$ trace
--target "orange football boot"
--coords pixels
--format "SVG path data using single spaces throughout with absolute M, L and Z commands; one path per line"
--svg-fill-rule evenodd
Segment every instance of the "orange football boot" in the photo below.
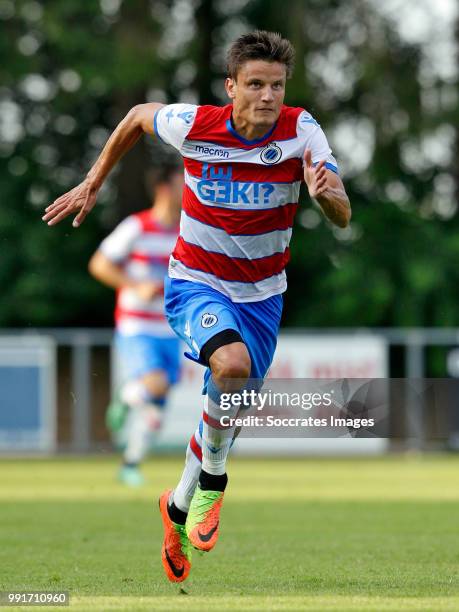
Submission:
M 186 532 L 185 525 L 175 523 L 170 519 L 168 511 L 168 501 L 172 491 L 167 489 L 159 498 L 159 506 L 163 523 L 164 531 L 164 540 L 162 548 L 162 563 L 166 574 L 169 580 L 173 582 L 182 582 L 188 577 L 191 567 L 191 547 Z

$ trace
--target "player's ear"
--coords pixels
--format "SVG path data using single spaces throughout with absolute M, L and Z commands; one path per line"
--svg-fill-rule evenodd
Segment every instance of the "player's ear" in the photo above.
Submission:
M 229 98 L 234 99 L 236 95 L 236 84 L 235 80 L 229 77 L 228 76 L 225 80 L 225 89 Z

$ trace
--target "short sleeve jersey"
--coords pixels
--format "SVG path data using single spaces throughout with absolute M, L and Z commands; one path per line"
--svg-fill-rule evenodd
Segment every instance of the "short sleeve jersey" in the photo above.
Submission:
M 207 284 L 226 295 L 235 302 L 249 302 L 262 300 L 285 291 L 286 287 L 285 267 L 290 257 L 289 247 L 294 217 L 297 209 L 300 186 L 303 179 L 304 150 L 311 149 L 313 164 L 325 159 L 327 168 L 337 173 L 338 169 L 325 135 L 316 120 L 305 109 L 283 106 L 279 118 L 271 130 L 261 138 L 249 141 L 237 133 L 231 122 L 232 105 L 221 107 L 184 104 L 171 104 L 161 108 L 155 115 L 154 128 L 158 137 L 178 150 L 184 159 L 185 179 L 180 234 L 169 263 L 169 276 Z
M 99 250 L 112 262 L 123 267 L 126 274 L 134 280 L 141 281 L 153 280 L 162 283 L 167 272 L 169 258 L 177 239 L 179 227 L 165 228 L 153 219 L 150 209 L 136 214 L 131 215 L 122 221 L 108 237 L 101 243 Z M 174 335 L 164 316 L 164 301 L 163 294 L 155 296 L 152 300 L 146 301 L 141 299 L 133 288 L 124 287 L 117 292 L 117 299 L 115 313 L 116 330 L 125 335 L 147 334 L 162 337 L 170 337 Z

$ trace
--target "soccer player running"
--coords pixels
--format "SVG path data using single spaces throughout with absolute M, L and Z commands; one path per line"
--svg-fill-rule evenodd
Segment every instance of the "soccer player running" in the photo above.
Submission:
M 236 416 L 238 407 L 222 411 L 219 401 L 221 394 L 236 391 L 250 378 L 263 379 L 272 361 L 282 310 L 282 294 L 286 289 L 285 267 L 289 258 L 289 245 L 301 181 L 305 181 L 310 197 L 317 201 L 328 219 L 339 227 L 346 227 L 351 217 L 350 205 L 325 135 L 316 121 L 306 109 L 283 106 L 286 82 L 292 71 L 294 50 L 290 42 L 274 32 L 257 31 L 240 36 L 231 46 L 228 53 L 228 75 L 224 84 L 231 103 L 222 107 L 181 104 L 164 105 L 152 103 L 135 106 L 118 126 L 83 182 L 49 206 L 43 219 L 52 225 L 77 211 L 73 224 L 78 227 L 95 204 L 98 191 L 113 166 L 134 144 L 143 132 L 154 134 L 177 149 L 184 158 L 185 176 L 180 235 L 171 257 L 165 287 L 166 316 L 174 330 L 190 346 L 188 356 L 207 367 L 204 379 L 205 402 L 202 418 L 188 446 L 185 467 L 180 481 L 173 491 L 166 491 L 159 500 L 165 533 L 162 554 L 163 565 L 169 580 L 179 582 L 189 575 L 192 547 L 208 551 L 215 545 L 219 531 L 219 515 L 227 482 L 226 461 L 235 430 L 220 426 L 220 416 Z
M 168 260 L 178 236 L 183 184 L 183 170 L 178 164 L 166 163 L 161 168 L 156 182 L 154 199 L 152 208 L 126 217 L 102 243 L 89 262 L 89 269 L 92 275 L 103 283 L 117 290 L 115 317 L 116 327 L 115 344 L 122 382 L 119 394 L 110 404 L 107 415 L 107 423 L 114 433 L 122 428 L 125 420 L 126 444 L 123 463 L 118 475 L 120 481 L 130 486 L 138 486 L 144 484 L 144 478 L 138 466 L 147 453 L 153 438 L 160 428 L 169 387 L 178 381 L 180 368 L 179 341 L 165 319 L 164 310 L 164 279 L 167 274 Z

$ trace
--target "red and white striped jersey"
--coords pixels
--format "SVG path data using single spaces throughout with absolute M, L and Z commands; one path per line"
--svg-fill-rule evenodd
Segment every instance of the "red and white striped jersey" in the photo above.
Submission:
M 170 259 L 169 276 L 210 285 L 236 302 L 260 301 L 286 290 L 285 267 L 289 259 L 289 246 L 303 172 L 303 156 L 306 148 L 311 148 L 313 164 L 325 158 L 327 167 L 337 173 L 337 165 L 323 131 L 313 117 L 305 109 L 283 106 L 278 121 L 264 137 L 249 141 L 240 136 L 234 129 L 231 122 L 232 104 L 220 107 L 185 104 L 171 104 L 160 109 L 155 115 L 154 128 L 159 138 L 177 149 L 184 158 L 185 182 L 179 238 Z
M 151 210 L 146 210 L 125 218 L 101 244 L 99 250 L 114 263 L 122 266 L 126 274 L 134 280 L 143 281 L 153 280 L 163 282 L 166 274 L 170 255 L 173 249 L 179 232 L 179 228 L 165 228 L 152 218 Z M 143 301 L 133 288 L 125 287 L 117 291 L 117 299 L 115 313 L 116 330 L 125 335 L 147 334 L 163 337 L 175 336 L 164 316 L 164 294 L 156 296 L 151 301 Z

